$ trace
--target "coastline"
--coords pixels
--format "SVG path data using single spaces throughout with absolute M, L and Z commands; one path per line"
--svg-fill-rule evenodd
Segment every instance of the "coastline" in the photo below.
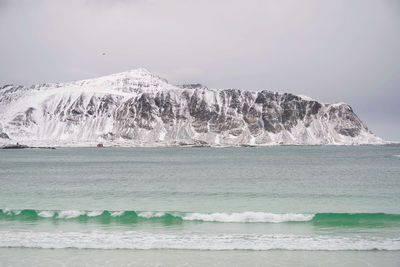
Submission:
M 215 148 L 237 148 L 250 147 L 252 148 L 269 147 L 336 147 L 334 146 L 340 147 L 375 146 L 400 146 L 400 142 L 394 141 L 384 141 L 383 143 L 347 144 L 277 144 L 273 143 L 269 144 L 243 144 L 227 145 L 193 144 L 166 144 L 162 143 L 138 144 L 115 143 L 89 142 L 81 142 L 65 144 L 58 144 L 46 142 L 47 143 L 32 143 L 28 142 L 16 143 L 17 142 L 0 143 L 0 149 L 5 149 L 9 148 L 12 149 L 31 148 L 44 149 L 67 148 L 184 148 L 186 147 L 191 148 L 195 147 L 202 148 L 206 147 Z

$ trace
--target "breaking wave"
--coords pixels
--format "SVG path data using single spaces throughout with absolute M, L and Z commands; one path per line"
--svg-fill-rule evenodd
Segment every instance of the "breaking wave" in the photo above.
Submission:
M 108 223 L 118 223 L 129 224 L 134 223 L 157 222 L 171 224 L 177 224 L 187 221 L 229 223 L 288 223 L 292 222 L 303 223 L 312 223 L 313 225 L 336 226 L 369 226 L 373 227 L 400 226 L 400 214 L 372 213 L 319 213 L 313 214 L 291 213 L 278 214 L 274 213 L 256 212 L 224 213 L 226 212 L 210 213 L 176 212 L 142 211 L 119 211 L 97 210 L 92 211 L 76 210 L 40 210 L 26 209 L 20 210 L 0 209 L 0 220 L 32 221 L 39 220 L 55 220 L 59 221 L 72 220 L 85 222 L 90 221 L 107 224 Z
M 311 221 L 315 214 L 297 214 L 293 213 L 281 214 L 258 212 L 226 213 L 196 213 L 174 212 L 140 211 L 107 211 L 109 210 L 97 211 L 69 210 L 38 210 L 28 209 L 18 210 L 2 209 L 0 212 L 0 220 L 38 220 L 42 219 L 63 220 L 73 219 L 80 220 L 84 220 L 97 219 L 104 222 L 110 222 L 133 223 L 142 221 L 161 221 L 175 223 L 186 221 L 222 222 L 241 223 L 250 222 L 267 223 L 275 223 L 297 221 Z

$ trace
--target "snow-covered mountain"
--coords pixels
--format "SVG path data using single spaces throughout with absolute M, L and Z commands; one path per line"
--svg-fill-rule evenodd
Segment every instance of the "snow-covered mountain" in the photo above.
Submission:
M 107 145 L 134 146 L 212 145 L 232 146 L 241 145 L 260 145 L 293 144 L 306 145 L 329 144 L 347 145 L 358 144 L 383 144 L 383 140 L 372 133 L 354 113 L 350 106 L 344 103 L 324 104 L 305 97 L 268 91 L 246 91 L 234 89 L 218 90 L 210 89 L 199 84 L 176 86 L 169 84 L 166 80 L 143 69 L 134 70 L 98 78 L 66 83 L 47 83 L 29 87 L 10 85 L 0 86 L 0 144 L 19 143 L 35 146 L 91 146 L 100 143 Z

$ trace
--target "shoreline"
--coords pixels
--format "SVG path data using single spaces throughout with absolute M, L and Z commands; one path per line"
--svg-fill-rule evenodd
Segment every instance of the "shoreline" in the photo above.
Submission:
M 390 142 L 383 144 L 271 144 L 253 145 L 249 144 L 233 145 L 197 145 L 193 144 L 183 145 L 175 145 L 171 144 L 167 145 L 135 145 L 113 144 L 95 143 L 87 144 L 65 145 L 37 145 L 33 146 L 22 144 L 12 144 L 0 145 L 0 149 L 45 149 L 68 148 L 250 148 L 273 147 L 348 147 L 371 146 L 377 147 L 382 146 L 391 146 L 395 147 L 400 146 L 400 142 Z
M 265 251 L 245 251 L 241 250 L 231 251 L 208 251 L 186 250 L 109 250 L 87 249 L 50 249 L 28 248 L 0 248 L 0 262 L 6 265 L 21 266 L 31 265 L 52 266 L 61 264 L 67 266 L 76 266 L 84 263 L 96 266 L 119 266 L 123 265 L 156 266 L 240 266 L 262 266 L 266 265 L 283 266 L 396 266 L 400 265 L 400 251 L 285 251 L 281 250 Z M 20 258 L 22 252 L 24 257 Z

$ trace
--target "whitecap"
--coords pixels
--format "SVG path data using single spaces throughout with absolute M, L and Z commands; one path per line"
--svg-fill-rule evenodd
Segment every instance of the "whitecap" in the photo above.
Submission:
M 165 213 L 163 212 L 155 212 L 148 211 L 144 212 L 140 212 L 138 215 L 139 217 L 148 218 L 146 219 L 157 217 L 161 217 L 165 215 Z
M 60 211 L 57 218 L 61 218 L 66 219 L 75 218 L 85 214 L 85 212 L 84 211 L 74 210 L 67 210 L 63 211 Z
M 113 217 L 118 217 L 123 215 L 124 213 L 124 211 L 114 211 L 109 214 Z
M 197 220 L 201 221 L 218 222 L 266 222 L 275 223 L 295 221 L 308 221 L 312 220 L 315 215 L 313 214 L 297 214 L 293 213 L 279 214 L 259 212 L 244 212 L 240 213 L 191 213 L 183 216 L 182 220 L 188 220 L 192 221 Z
M 87 211 L 87 216 L 90 217 L 95 217 L 100 215 L 104 212 L 102 211 L 89 211 L 88 213 Z
M 22 211 L 23 210 L 14 210 L 11 212 L 15 215 L 19 215 Z
M 4 210 L 3 208 L 3 213 L 7 215 L 12 215 L 13 214 L 11 210 L 9 208 L 5 208 Z
M 21 210 L 12 210 L 8 208 L 3 209 L 2 212 L 6 215 L 10 215 L 8 216 L 14 215 L 18 215 L 23 211 Z
M 54 216 L 54 211 L 39 211 L 37 215 L 44 218 L 50 218 Z

